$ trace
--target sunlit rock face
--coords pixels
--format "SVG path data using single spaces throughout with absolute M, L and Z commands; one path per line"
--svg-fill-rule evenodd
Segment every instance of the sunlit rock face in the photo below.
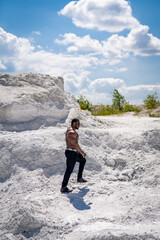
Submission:
M 54 126 L 58 122 L 64 122 L 68 115 L 70 109 L 74 107 L 78 107 L 76 100 L 71 94 L 64 92 L 64 81 L 62 77 L 52 77 L 48 75 L 37 74 L 29 73 L 24 73 L 22 74 L 0 74 L 0 130 L 9 130 L 14 131 L 29 130 L 38 129 L 41 125 L 48 126 Z

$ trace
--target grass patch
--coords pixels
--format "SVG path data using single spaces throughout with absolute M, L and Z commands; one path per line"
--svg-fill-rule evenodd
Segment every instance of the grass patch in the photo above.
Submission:
M 131 105 L 127 103 L 126 103 L 123 108 L 124 109 L 120 110 L 116 108 L 112 105 L 92 105 L 91 112 L 93 116 L 104 116 L 115 115 L 122 114 L 128 112 L 135 112 L 137 114 L 141 112 L 141 111 L 137 106 Z
M 155 114 L 149 113 L 149 117 L 158 118 L 160 118 L 160 114 Z

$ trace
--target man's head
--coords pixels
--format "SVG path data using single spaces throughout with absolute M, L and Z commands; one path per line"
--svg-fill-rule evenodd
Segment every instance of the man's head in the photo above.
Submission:
M 75 129 L 79 129 L 80 123 L 79 119 L 75 118 L 73 119 L 72 119 L 71 123 L 71 127 L 73 127 Z

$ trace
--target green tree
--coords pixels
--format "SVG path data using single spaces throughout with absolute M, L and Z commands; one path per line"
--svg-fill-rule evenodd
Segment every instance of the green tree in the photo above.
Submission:
M 113 93 L 113 97 L 112 102 L 114 104 L 112 104 L 114 108 L 119 110 L 120 111 L 124 110 L 123 109 L 123 108 L 125 101 L 124 96 L 123 96 L 119 93 L 117 89 L 114 89 Z
M 82 110 L 87 110 L 91 111 L 92 104 L 87 100 L 85 96 L 81 95 L 80 95 L 77 100 L 77 101 L 79 104 Z
M 155 94 L 149 95 L 148 94 L 146 99 L 144 99 L 144 103 L 148 110 L 149 109 L 155 109 L 159 102 L 157 99 L 158 99 L 158 97 L 157 93 L 153 93 Z

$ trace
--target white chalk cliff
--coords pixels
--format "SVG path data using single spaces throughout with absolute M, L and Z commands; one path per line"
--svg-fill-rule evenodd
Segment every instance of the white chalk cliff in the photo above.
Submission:
M 17 131 L 21 130 L 38 129 L 41 125 L 48 126 L 53 126 L 60 122 L 64 122 L 68 115 L 70 109 L 74 107 L 79 106 L 77 103 L 75 98 L 69 93 L 64 92 L 64 81 L 62 77 L 52 77 L 48 75 L 37 74 L 29 73 L 24 74 L 0 74 L 0 130 L 13 130 Z

